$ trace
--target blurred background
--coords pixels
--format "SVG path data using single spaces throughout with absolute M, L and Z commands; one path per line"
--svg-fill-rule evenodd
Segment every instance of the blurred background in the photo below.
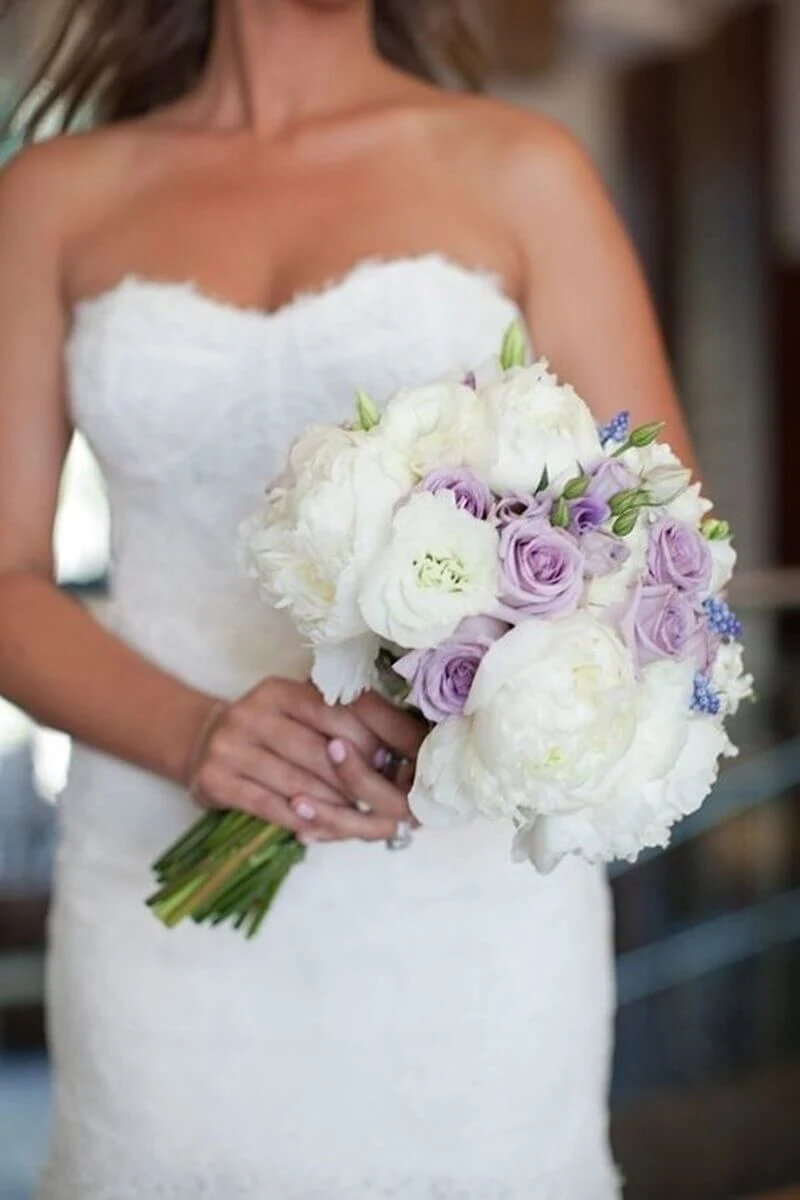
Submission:
M 590 150 L 629 224 L 651 280 L 709 491 L 735 527 L 742 565 L 734 599 L 745 625 L 751 667 L 757 675 L 760 701 L 737 719 L 741 759 L 729 766 L 706 809 L 682 828 L 671 851 L 613 874 L 617 907 L 619 1012 L 613 1099 L 615 1144 L 632 1200 L 738 1200 L 800 1196 L 800 564 L 800 0 L 474 0 L 468 7 L 491 64 L 489 90 L 566 122 Z M 58 795 L 70 754 L 67 740 L 30 722 L 0 702 L 0 1200 L 28 1200 L 47 1137 L 49 1088 L 42 1007 L 44 937 Z M 101 603 L 108 555 L 108 523 L 101 480 L 85 444 L 75 441 L 66 470 L 57 538 L 60 581 L 92 603 Z M 0 95 L 9 98 L 46 15 L 47 0 L 30 0 L 16 20 L 0 24 Z

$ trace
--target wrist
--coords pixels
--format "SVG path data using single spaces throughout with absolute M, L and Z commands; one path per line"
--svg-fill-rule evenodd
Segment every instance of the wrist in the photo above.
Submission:
M 194 732 L 185 757 L 182 774 L 182 783 L 193 794 L 198 772 L 203 760 L 209 742 L 228 708 L 228 703 L 216 697 L 207 697 L 202 715 L 195 725 Z

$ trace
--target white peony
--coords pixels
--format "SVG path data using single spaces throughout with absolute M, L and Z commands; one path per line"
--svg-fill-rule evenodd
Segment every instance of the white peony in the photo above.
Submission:
M 595 798 L 596 803 L 574 812 L 537 816 L 518 835 L 515 845 L 516 858 L 528 857 L 540 871 L 549 872 L 565 855 L 578 853 L 591 862 L 609 861 L 615 858 L 635 858 L 645 845 L 659 844 L 663 826 L 653 818 L 653 791 L 661 787 L 666 774 L 674 768 L 684 748 L 689 724 L 694 667 L 690 663 L 660 662 L 645 668 L 636 696 L 636 733 L 627 752 L 604 780 Z
M 487 433 L 486 409 L 479 395 L 471 388 L 456 382 L 444 382 L 436 385 L 400 391 L 388 403 L 377 432 L 402 457 L 418 481 L 440 466 L 469 466 L 474 464 L 485 444 Z
M 597 460 L 602 452 L 595 421 L 587 406 L 571 387 L 559 384 L 555 376 L 549 373 L 546 362 L 542 361 L 531 367 L 512 371 L 504 381 L 488 386 L 482 393 L 488 409 L 489 439 L 477 467 L 495 491 L 532 490 L 538 486 L 546 469 L 551 482 L 556 485 L 579 473 L 581 467 Z
M 423 826 L 438 828 L 467 823 L 478 814 L 470 790 L 466 782 L 472 732 L 472 721 L 465 717 L 455 717 L 438 724 L 425 739 L 418 755 L 414 782 L 409 798 L 411 810 Z
M 377 640 L 365 624 L 359 605 L 359 592 L 371 562 L 386 541 L 395 506 L 413 485 L 413 477 L 396 451 L 370 434 L 334 428 L 312 429 L 293 449 L 283 487 L 276 489 L 269 497 L 264 513 L 245 530 L 252 571 L 271 600 L 280 608 L 288 609 L 299 632 L 311 642 L 321 662 L 322 646 L 328 651 L 324 670 L 318 661 L 313 677 L 329 701 L 351 699 L 371 681 L 371 670 L 365 674 L 365 666 L 377 652 Z M 334 656 L 332 647 L 341 646 Z
M 672 825 L 699 808 L 716 780 L 720 757 L 733 751 L 719 722 L 690 712 L 693 669 L 692 663 L 659 662 L 645 669 L 639 694 L 637 734 L 629 752 L 606 781 L 601 802 L 577 812 L 536 817 L 519 832 L 514 846 L 517 859 L 528 858 L 542 871 L 551 871 L 564 856 L 577 854 L 594 863 L 620 859 L 635 860 L 644 848 L 667 846 Z
M 711 686 L 722 698 L 724 716 L 734 715 L 738 710 L 742 702 L 752 697 L 754 690 L 754 680 L 752 675 L 746 672 L 744 665 L 743 648 L 739 643 L 732 642 L 724 644 L 719 648 L 711 673 Z
M 371 565 L 360 591 L 360 607 L 363 620 L 372 632 L 406 649 L 423 649 L 435 646 L 453 634 L 463 619 L 492 611 L 496 605 L 499 582 L 498 535 L 494 527 L 457 508 L 452 494 L 417 492 L 396 513 L 385 538 L 385 549 Z
M 727 587 L 731 580 L 737 560 L 737 554 L 730 539 L 710 539 L 708 543 L 712 558 L 712 575 L 709 590 L 712 595 L 717 595 Z
M 628 752 L 636 729 L 636 682 L 630 657 L 616 634 L 585 611 L 560 620 L 530 620 L 520 625 L 492 646 L 478 670 L 466 708 L 466 716 L 472 718 L 472 731 L 461 775 L 477 808 L 486 816 L 519 818 L 531 812 L 573 811 L 593 802 L 606 776 Z

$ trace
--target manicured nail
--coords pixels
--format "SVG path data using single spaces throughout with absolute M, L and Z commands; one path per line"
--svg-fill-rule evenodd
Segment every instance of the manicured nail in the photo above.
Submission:
M 341 740 L 336 740 L 329 743 L 328 750 L 328 754 L 331 761 L 334 765 L 340 766 L 346 761 L 347 755 L 347 750 L 345 745 Z
M 374 754 L 371 761 L 373 767 L 376 771 L 381 772 L 385 770 L 391 760 L 391 753 L 386 747 L 381 747 Z
M 313 821 L 317 815 L 317 810 L 310 802 L 303 800 L 299 800 L 294 803 L 294 809 L 298 816 L 305 820 Z
M 312 846 L 318 843 L 319 840 L 316 834 L 310 833 L 302 833 L 298 835 L 298 841 L 304 846 Z

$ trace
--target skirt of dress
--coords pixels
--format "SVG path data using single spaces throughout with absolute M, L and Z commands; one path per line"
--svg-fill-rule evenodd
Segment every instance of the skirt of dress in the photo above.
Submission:
M 609 894 L 603 874 L 577 861 L 566 862 L 547 879 L 509 861 L 509 830 L 478 824 L 459 832 L 422 832 L 406 853 L 357 844 L 316 848 L 291 877 L 258 938 L 249 944 L 232 932 L 189 926 L 166 932 L 145 908 L 151 846 L 126 846 L 100 833 L 71 828 L 61 845 L 51 926 L 49 997 L 56 1105 L 52 1150 L 38 1200 L 612 1200 L 620 1193 L 607 1142 L 607 1093 L 613 1006 Z

